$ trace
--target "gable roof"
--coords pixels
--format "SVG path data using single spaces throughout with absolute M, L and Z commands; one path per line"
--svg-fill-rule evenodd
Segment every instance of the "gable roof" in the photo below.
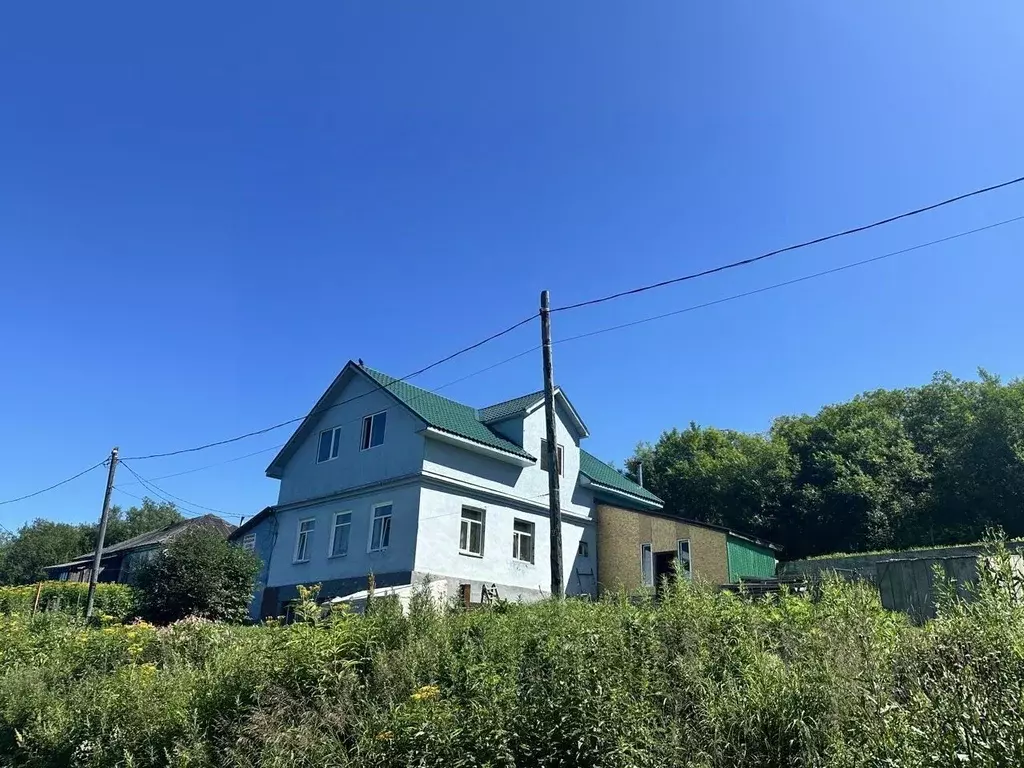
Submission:
M 353 375 L 364 375 L 378 387 L 374 391 L 385 391 L 429 427 L 460 437 L 532 462 L 537 459 L 517 445 L 492 431 L 477 418 L 477 411 L 473 408 L 357 363 L 349 361 L 320 398 L 266 469 L 267 476 L 280 479 L 284 465 L 315 426 L 320 415 L 334 406 L 330 403 L 344 388 Z M 360 395 L 349 399 L 359 399 Z
M 637 497 L 650 503 L 663 506 L 664 502 L 658 497 L 648 491 L 638 484 L 628 479 L 612 467 L 581 448 L 580 453 L 580 472 L 595 483 L 615 491 Z
M 208 514 L 200 517 L 184 519 L 155 530 L 143 533 L 114 545 L 103 547 L 103 557 L 119 553 L 149 548 L 161 545 L 190 528 L 202 526 L 211 527 L 223 533 L 226 538 L 235 530 L 235 526 L 230 524 L 213 514 Z M 79 556 L 70 562 L 46 567 L 55 568 L 69 566 L 91 561 L 95 553 L 91 552 Z
M 535 392 L 480 409 L 477 413 L 479 420 L 487 424 L 495 423 L 512 418 L 525 416 L 542 406 L 544 402 L 544 390 Z M 589 431 L 585 424 L 561 387 L 555 387 L 554 392 L 555 401 L 560 403 L 572 421 L 580 437 L 589 437 Z
M 399 380 L 378 371 L 362 366 L 360 369 L 430 426 L 452 434 L 533 461 L 537 459 L 517 445 L 492 431 L 480 420 L 476 409 Z

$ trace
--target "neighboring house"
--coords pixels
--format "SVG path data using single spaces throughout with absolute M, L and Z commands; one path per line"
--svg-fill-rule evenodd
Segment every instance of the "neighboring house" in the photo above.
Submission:
M 542 391 L 480 409 L 464 405 L 349 361 L 267 469 L 267 475 L 280 481 L 278 504 L 263 510 L 232 533 L 232 540 L 257 553 L 264 561 L 251 611 L 253 618 L 280 615 L 297 595 L 297 585 L 321 584 L 321 598 L 344 596 L 366 589 L 368 573 L 380 588 L 416 584 L 428 576 L 446 581 L 449 595 L 468 583 L 474 596 L 493 584 L 504 599 L 533 599 L 550 591 L 548 484 Z M 621 514 L 664 515 L 662 501 L 579 447 L 590 432 L 563 391 L 555 389 L 558 468 L 561 479 L 563 562 L 562 581 L 567 594 L 597 595 L 601 578 L 601 517 Z M 695 573 L 718 576 L 709 553 L 695 556 Z M 632 561 L 638 580 L 642 567 L 639 540 Z M 612 556 L 620 572 L 628 568 L 617 554 Z
M 235 530 L 234 526 L 213 515 L 205 516 L 183 520 L 160 529 L 148 532 L 103 549 L 100 571 L 97 580 L 101 582 L 131 582 L 133 570 L 141 563 L 146 561 L 163 548 L 173 538 L 188 530 L 198 527 L 211 527 L 227 537 Z M 89 582 L 95 553 L 83 554 L 71 562 L 46 567 L 48 578 L 55 580 Z

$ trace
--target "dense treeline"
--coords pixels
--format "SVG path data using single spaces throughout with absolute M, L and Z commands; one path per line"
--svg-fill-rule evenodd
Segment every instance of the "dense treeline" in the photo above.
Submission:
M 29 584 L 46 578 L 44 567 L 66 562 L 95 549 L 98 531 L 97 524 L 73 524 L 53 521 L 39 518 L 21 527 L 14 536 L 0 537 L 0 584 Z M 173 504 L 153 501 L 147 498 L 141 505 L 123 509 L 115 504 L 112 508 L 105 539 L 108 547 L 133 537 L 184 519 Z
M 642 460 L 645 485 L 682 515 L 755 533 L 784 545 L 787 557 L 977 541 L 988 527 L 1000 526 L 1010 537 L 1024 536 L 1024 379 L 1006 383 L 982 370 L 978 381 L 964 381 L 942 372 L 924 386 L 899 390 L 876 390 L 811 415 L 779 417 L 765 435 L 696 426 L 664 433 L 655 445 L 641 444 L 626 465 L 633 478 Z

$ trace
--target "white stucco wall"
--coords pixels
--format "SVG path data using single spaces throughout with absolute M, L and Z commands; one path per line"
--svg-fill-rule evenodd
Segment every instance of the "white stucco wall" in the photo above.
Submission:
M 419 573 L 461 580 L 497 584 L 502 597 L 513 600 L 521 595 L 528 597 L 550 592 L 550 574 L 549 517 L 542 511 L 532 511 L 518 507 L 513 503 L 501 503 L 475 495 L 425 487 L 420 492 L 419 536 L 416 543 L 415 570 Z M 591 591 L 584 578 L 581 582 L 576 573 L 578 548 L 581 538 L 587 538 L 592 558 L 596 558 L 596 540 L 593 524 L 563 519 L 563 584 L 569 594 Z M 483 557 L 460 554 L 459 545 L 462 511 L 464 506 L 485 512 Z M 513 525 L 516 519 L 534 523 L 534 560 L 532 564 L 512 559 Z M 596 574 L 596 559 L 592 559 L 594 566 Z M 585 571 L 589 563 L 582 563 Z
M 279 490 L 278 505 L 300 500 L 313 499 L 339 491 L 409 474 L 421 470 L 424 451 L 424 437 L 418 433 L 425 425 L 404 406 L 362 374 L 356 373 L 332 402 L 337 403 L 354 398 L 359 399 L 323 410 L 315 426 L 305 438 L 285 466 Z M 360 449 L 363 417 L 382 411 L 388 412 L 384 444 L 364 451 Z M 319 464 L 316 461 L 320 431 L 338 426 L 342 427 L 339 457 Z
M 535 502 L 546 503 L 548 491 L 548 473 L 541 470 L 539 462 L 527 467 L 516 466 L 439 441 L 426 439 L 423 466 L 424 470 Z M 557 442 L 563 446 L 564 469 L 561 484 L 561 505 L 563 510 L 582 516 L 592 516 L 592 493 L 579 487 L 579 446 L 578 439 L 571 427 L 560 405 L 556 411 Z M 547 436 L 543 409 L 539 409 L 522 420 L 523 449 L 539 458 L 541 451 L 541 441 Z M 502 422 L 504 433 L 519 433 L 510 422 Z

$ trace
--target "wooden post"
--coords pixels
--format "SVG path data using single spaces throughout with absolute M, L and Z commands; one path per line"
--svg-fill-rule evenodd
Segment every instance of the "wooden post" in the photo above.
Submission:
M 471 584 L 465 583 L 460 585 L 460 590 L 464 608 L 468 610 L 471 606 Z
M 91 617 L 93 611 L 96 586 L 100 567 L 106 531 L 109 515 L 110 502 L 118 459 L 118 447 L 113 447 L 109 461 L 108 477 L 99 526 L 96 549 L 94 555 L 89 584 L 85 615 L 87 619 Z
M 541 304 L 540 308 L 543 356 L 544 398 L 549 495 L 551 594 L 556 599 L 563 597 L 562 544 L 560 493 L 559 483 L 561 467 L 558 461 L 556 425 L 554 407 L 554 383 L 549 298 L 549 292 L 545 289 L 541 294 Z
M 34 602 L 31 614 L 33 616 L 37 613 L 41 596 L 42 586 L 42 582 L 37 582 L 35 594 Z

